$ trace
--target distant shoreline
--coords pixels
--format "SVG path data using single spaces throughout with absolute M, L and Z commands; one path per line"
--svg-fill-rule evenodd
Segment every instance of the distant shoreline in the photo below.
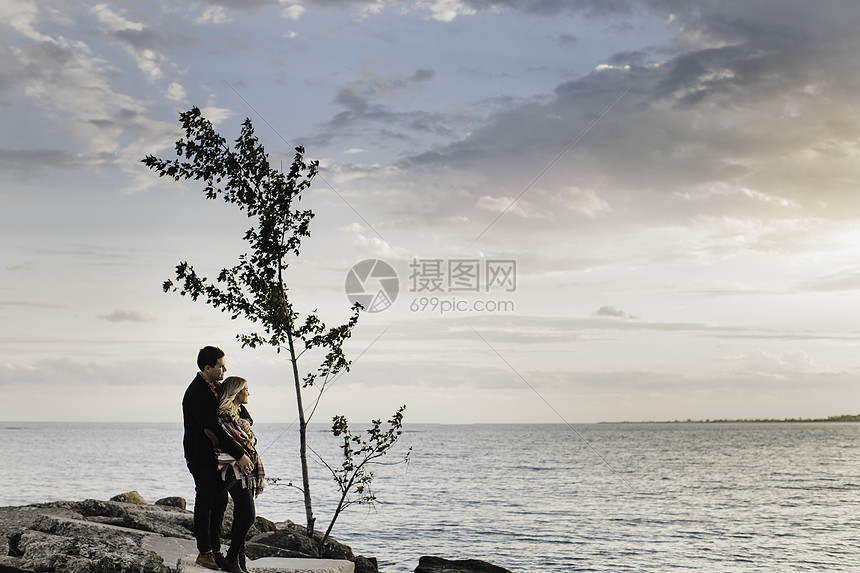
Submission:
M 699 424 L 716 423 L 800 423 L 823 422 L 860 422 L 860 414 L 846 414 L 844 415 L 832 416 L 825 418 L 795 418 L 773 419 L 768 418 L 750 419 L 714 419 L 696 420 L 692 419 L 680 420 L 647 421 L 600 422 L 604 423 L 629 424 L 673 423 L 695 423 Z

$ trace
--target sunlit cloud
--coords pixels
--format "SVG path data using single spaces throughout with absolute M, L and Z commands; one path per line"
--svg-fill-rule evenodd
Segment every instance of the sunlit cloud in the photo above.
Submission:
M 215 25 L 225 24 L 230 22 L 233 20 L 228 16 L 224 7 L 220 6 L 209 6 L 204 11 L 195 21 L 197 24 L 217 24 Z
M 153 322 L 156 318 L 156 314 L 150 311 L 130 310 L 117 309 L 106 315 L 100 317 L 104 320 L 111 322 L 131 322 L 144 323 Z
M 293 4 L 281 10 L 281 16 L 286 19 L 293 21 L 297 21 L 304 15 L 306 11 L 305 7 L 299 4 Z
M 615 318 L 635 320 L 639 320 L 639 317 L 634 315 L 629 314 L 626 312 L 609 305 L 603 305 L 595 313 L 596 316 Z
M 187 97 L 187 93 L 184 87 L 180 84 L 176 82 L 172 82 L 168 87 L 165 95 L 170 101 L 179 102 L 184 102 Z

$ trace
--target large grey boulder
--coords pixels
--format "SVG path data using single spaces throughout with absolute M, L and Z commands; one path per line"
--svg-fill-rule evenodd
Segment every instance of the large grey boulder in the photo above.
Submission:
M 53 502 L 19 507 L 0 507 L 0 573 L 36 572 L 41 573 L 177 573 L 184 558 L 197 556 L 193 535 L 193 513 L 184 508 L 185 502 L 180 498 L 170 498 L 168 503 L 149 505 L 135 491 L 115 496 L 114 501 L 94 500 Z M 377 573 L 375 559 L 355 557 L 349 547 L 329 538 L 323 547 L 319 533 L 309 540 L 303 527 L 288 522 L 280 526 L 259 516 L 251 530 L 252 540 L 247 543 L 247 554 L 250 561 L 271 558 L 309 559 L 350 562 L 349 569 L 361 573 Z M 232 518 L 232 508 L 228 506 L 222 531 L 227 545 Z
M 141 544 L 146 534 L 139 531 L 47 515 L 37 517 L 30 528 L 21 532 L 20 536 L 10 540 L 14 546 L 18 561 L 15 566 L 28 571 L 45 572 L 54 571 L 66 573 L 169 573 L 170 569 L 159 555 L 143 548 Z
M 306 527 L 296 524 L 291 521 L 287 521 L 277 525 L 277 530 L 252 537 L 251 541 L 284 549 L 299 552 L 311 557 L 352 560 L 356 557 L 350 547 L 330 537 L 323 543 L 323 533 L 319 531 L 314 531 L 313 539 L 308 536 Z
M 171 498 L 169 503 L 151 505 L 130 493 L 117 496 L 117 501 L 86 500 L 53 502 L 16 507 L 0 507 L 0 573 L 207 573 L 193 564 L 197 547 L 192 534 L 194 513 L 184 508 L 185 500 Z M 312 540 L 308 537 L 306 528 L 291 522 L 277 523 L 258 517 L 246 548 L 251 568 L 270 569 L 271 573 L 302 570 L 290 567 L 311 560 L 323 570 L 363 573 L 378 573 L 376 559 L 355 555 L 350 547 L 329 537 L 323 545 L 321 532 L 315 532 Z M 512 573 L 506 569 L 478 560 L 449 561 L 438 557 L 421 557 L 416 573 Z M 223 535 L 228 536 L 232 510 L 228 508 Z M 293 564 L 278 559 L 292 560 Z
M 110 501 L 120 502 L 131 503 L 142 505 L 146 505 L 146 502 L 142 496 L 136 491 L 131 491 L 125 493 L 119 494 L 111 498 L 110 497 Z
M 512 573 L 511 571 L 484 561 L 472 559 L 458 560 L 448 560 L 440 557 L 430 556 L 424 556 L 419 559 L 419 564 L 414 571 L 417 573 Z
M 176 496 L 172 496 L 163 498 L 156 501 L 155 504 L 156 505 L 175 507 L 182 509 L 186 509 L 186 501 L 184 498 Z

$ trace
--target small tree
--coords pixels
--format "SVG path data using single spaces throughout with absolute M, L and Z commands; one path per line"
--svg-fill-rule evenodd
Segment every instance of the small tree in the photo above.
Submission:
M 164 281 L 164 292 L 178 292 L 195 300 L 203 296 L 206 303 L 231 315 L 232 319 L 243 317 L 260 326 L 259 331 L 236 334 L 243 347 L 273 346 L 277 352 L 286 351 L 289 357 L 298 410 L 302 483 L 308 534 L 312 539 L 315 520 L 312 504 L 307 457 L 307 424 L 302 395 L 303 388 L 315 385 L 321 394 L 334 376 L 350 367 L 342 348 L 357 323 L 361 306 L 356 303 L 352 308 L 352 317 L 344 324 L 328 329 L 313 310 L 301 321 L 290 300 L 284 274 L 291 256 L 298 257 L 302 239 L 310 236 L 309 225 L 314 213 L 295 206 L 317 173 L 318 161 L 305 161 L 303 147 L 297 147 L 292 165 L 288 174 L 272 169 L 264 148 L 255 135 L 251 120 L 246 119 L 232 149 L 196 107 L 179 115 L 186 136 L 175 143 L 177 159 L 167 160 L 148 155 L 142 162 L 162 176 L 168 176 L 178 181 L 191 179 L 204 182 L 207 199 L 223 198 L 256 222 L 244 235 L 252 253 L 240 255 L 237 265 L 222 270 L 214 283 L 201 276 L 186 262 L 178 263 L 175 280 Z M 326 354 L 315 371 L 300 376 L 299 360 L 306 350 L 320 349 Z M 378 444 L 385 452 L 394 442 L 384 439 Z
M 342 437 L 341 451 L 343 456 L 341 467 L 333 467 L 320 458 L 321 462 L 326 466 L 331 473 L 341 493 L 331 521 L 322 539 L 322 544 L 327 539 L 337 518 L 344 509 L 353 504 L 373 504 L 376 498 L 371 489 L 371 483 L 374 475 L 368 466 L 383 463 L 377 460 L 385 455 L 402 434 L 402 424 L 404 405 L 399 408 L 392 418 L 388 420 L 388 430 L 383 430 L 379 419 L 373 420 L 370 428 L 366 430 L 367 435 L 366 439 L 359 434 L 354 435 L 349 428 L 347 419 L 341 415 L 333 417 L 332 433 L 337 437 Z M 392 463 L 407 462 L 411 447 L 403 459 Z M 353 497 L 350 494 L 353 489 L 357 496 Z

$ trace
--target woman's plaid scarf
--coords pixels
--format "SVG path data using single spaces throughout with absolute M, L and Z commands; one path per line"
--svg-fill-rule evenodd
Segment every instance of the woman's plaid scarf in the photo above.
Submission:
M 219 416 L 219 422 L 223 429 L 235 439 L 242 447 L 245 453 L 251 460 L 254 466 L 250 474 L 246 475 L 235 465 L 237 461 L 224 451 L 218 451 L 219 471 L 228 465 L 233 466 L 236 479 L 242 482 L 243 487 L 254 492 L 255 497 L 262 493 L 265 483 L 265 474 L 262 461 L 255 448 L 257 440 L 248 422 L 233 415 L 228 411 L 220 411 Z

